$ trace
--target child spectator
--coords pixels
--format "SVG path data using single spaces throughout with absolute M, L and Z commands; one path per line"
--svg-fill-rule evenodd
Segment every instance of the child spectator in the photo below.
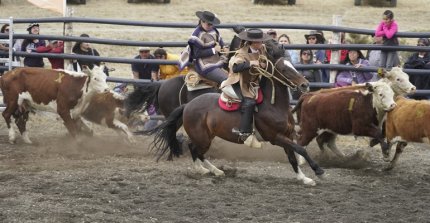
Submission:
M 398 38 L 397 40 L 396 34 L 398 30 L 398 26 L 396 21 L 394 19 L 394 13 L 390 10 L 386 10 L 383 14 L 383 19 L 380 23 L 376 29 L 375 34 L 376 37 L 383 37 L 383 45 L 388 46 L 395 46 L 399 45 Z M 396 50 L 382 50 L 380 57 L 380 66 L 389 70 L 392 68 L 395 61 L 396 55 Z

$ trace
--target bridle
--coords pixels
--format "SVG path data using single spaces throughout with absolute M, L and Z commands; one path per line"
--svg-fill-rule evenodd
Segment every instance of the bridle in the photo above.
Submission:
M 261 75 L 268 78 L 271 82 L 274 87 L 274 83 L 273 79 L 274 79 L 279 82 L 283 85 L 295 90 L 297 89 L 297 85 L 290 80 L 276 68 L 276 66 L 280 61 L 284 62 L 284 57 L 280 57 L 273 65 L 273 62 L 269 60 L 266 56 L 262 55 L 260 55 L 258 59 L 259 63 L 264 63 L 266 64 L 265 68 L 260 67 L 262 66 L 255 67 L 249 71 L 250 75 L 258 76 Z M 275 89 L 276 88 L 272 87 L 272 94 L 271 103 L 274 104 L 275 94 Z M 279 75 L 280 77 L 275 76 L 275 70 Z M 269 65 L 271 66 L 271 70 L 269 72 Z

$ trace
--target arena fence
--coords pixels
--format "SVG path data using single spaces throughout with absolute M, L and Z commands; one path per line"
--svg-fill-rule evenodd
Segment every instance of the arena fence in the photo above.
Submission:
M 117 25 L 145 27 L 180 28 L 195 28 L 196 24 L 190 23 L 154 22 L 131 21 L 111 19 L 88 18 L 68 17 L 60 17 L 58 18 L 18 19 L 0 19 L 0 23 L 9 23 L 13 31 L 14 24 L 29 23 L 35 22 L 40 23 L 87 23 Z M 95 38 L 90 38 L 71 36 L 42 35 L 14 34 L 11 31 L 10 35 L 4 34 L 0 34 L 0 39 L 8 39 L 10 43 L 15 39 L 40 38 L 48 40 L 77 41 L 110 45 L 133 46 L 164 47 L 185 47 L 188 42 L 156 42 L 146 41 L 118 40 Z M 340 32 L 369 35 L 373 35 L 374 30 L 353 28 L 329 25 L 318 25 L 271 23 L 233 23 L 231 24 L 221 24 L 216 27 L 220 29 L 230 29 L 238 25 L 241 25 L 247 28 L 297 29 L 304 30 L 315 30 L 330 31 L 335 34 Z M 118 63 L 124 63 L 128 64 L 135 63 L 168 64 L 177 64 L 177 61 L 153 59 L 136 59 L 112 57 L 101 57 L 70 54 L 33 53 L 21 52 L 16 52 L 4 53 L 0 52 L 0 56 L 8 56 L 10 60 L 13 56 L 26 57 L 35 57 L 58 58 L 73 60 L 79 59 L 83 59 L 101 62 Z M 430 51 L 430 47 L 402 45 L 398 46 L 387 46 L 371 44 L 318 44 L 314 45 L 302 44 L 293 44 L 285 46 L 288 49 L 324 49 L 337 50 L 346 49 L 375 50 L 418 51 Z M 351 70 L 376 72 L 378 68 L 376 67 L 355 68 L 351 66 L 336 64 L 324 64 L 302 65 L 293 65 L 298 69 L 317 69 L 340 70 Z M 430 38 L 430 32 L 398 32 L 396 37 L 407 38 Z M 107 81 L 126 83 L 140 83 L 149 82 L 146 80 L 138 80 L 121 78 L 109 77 Z M 404 69 L 405 73 L 417 75 L 429 75 L 429 71 L 416 69 Z M 311 83 L 311 87 L 332 87 L 333 83 Z M 418 90 L 416 95 L 430 95 L 430 90 Z M 8 70 L 12 67 L 6 66 L 0 66 L 0 70 Z

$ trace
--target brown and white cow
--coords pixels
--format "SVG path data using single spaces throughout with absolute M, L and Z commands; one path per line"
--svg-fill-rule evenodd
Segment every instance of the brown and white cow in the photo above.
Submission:
M 397 143 L 395 155 L 386 169 L 393 169 L 407 142 L 414 142 L 430 144 L 430 102 L 426 100 L 419 100 L 407 99 L 403 97 L 397 97 L 396 99 L 397 107 L 388 113 L 386 123 L 386 137 L 390 147 L 396 143 Z M 384 158 L 388 158 L 388 156 Z
M 379 75 L 381 79 L 377 81 L 387 83 L 391 87 L 394 92 L 394 98 L 400 95 L 404 95 L 412 93 L 416 91 L 416 87 L 409 81 L 409 76 L 398 67 L 394 67 L 389 71 L 384 69 Z M 328 132 L 325 132 L 317 136 L 317 142 L 321 150 L 323 150 L 326 144 L 329 148 L 335 146 L 335 135 Z M 363 88 L 366 84 L 359 84 L 357 85 L 340 88 L 324 89 L 319 91 L 318 93 L 328 93 L 332 91 L 347 90 L 353 90 Z M 386 116 L 386 112 L 381 108 L 375 106 L 377 117 L 378 122 L 378 126 L 382 131 L 382 126 Z M 372 146 L 376 145 L 379 141 L 373 138 L 370 144 Z
M 356 136 L 366 136 L 376 138 L 385 152 L 388 148 L 381 131 L 378 127 L 378 122 L 376 118 L 376 112 L 378 109 L 386 111 L 392 110 L 396 105 L 393 98 L 394 93 L 390 86 L 383 82 L 371 82 L 361 86 L 355 86 L 355 90 L 347 90 L 340 88 L 338 90 L 334 89 L 325 93 L 315 92 L 306 93 L 301 96 L 294 110 L 297 111 L 297 115 L 300 127 L 297 143 L 302 146 L 306 146 L 316 137 L 325 133 L 331 136 L 327 146 L 338 155 L 343 156 L 345 155 L 338 149 L 335 144 L 335 139 L 337 134 L 347 135 L 352 134 Z M 321 141 L 317 140 L 320 147 L 322 149 Z M 322 141 L 327 140 L 323 137 L 319 137 Z
M 16 123 L 25 143 L 32 143 L 26 130 L 26 122 L 28 118 L 29 110 L 33 109 L 57 112 L 63 120 L 66 127 L 72 136 L 76 138 L 77 132 L 77 122 L 81 121 L 80 116 L 84 110 L 94 93 L 107 91 L 108 87 L 106 80 L 107 76 L 103 71 L 103 67 L 99 67 L 95 66 L 92 70 L 84 67 L 83 72 L 73 72 L 62 70 L 55 70 L 29 67 L 17 68 L 6 73 L 1 77 L 0 84 L 6 106 L 3 115 L 9 130 L 9 142 L 14 144 L 16 140 L 15 131 L 11 123 L 11 116 L 14 116 Z
M 129 142 L 135 142 L 133 135 L 130 131 L 126 123 L 128 123 L 128 119 L 123 115 L 124 103 L 125 97 L 122 95 L 113 91 L 108 91 L 110 92 L 97 93 L 92 97 L 88 105 L 82 114 L 82 116 L 85 120 L 101 125 L 107 126 L 107 127 L 115 130 L 119 133 L 125 133 Z M 145 119 L 145 117 L 141 116 L 140 119 Z

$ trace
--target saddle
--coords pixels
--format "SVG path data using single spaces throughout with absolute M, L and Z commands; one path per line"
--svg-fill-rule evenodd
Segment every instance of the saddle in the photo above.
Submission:
M 188 91 L 192 91 L 210 88 L 217 88 L 218 86 L 219 85 L 215 82 L 205 78 L 197 73 L 194 69 L 190 68 L 189 72 L 186 75 L 184 80 Z
M 231 85 L 229 85 L 222 88 L 222 92 L 218 100 L 219 107 L 224 110 L 227 111 L 236 111 L 240 109 L 240 106 L 241 100 L 237 94 L 236 94 Z M 258 88 L 257 92 L 257 96 L 256 103 L 260 105 L 263 101 L 263 94 L 260 88 Z

